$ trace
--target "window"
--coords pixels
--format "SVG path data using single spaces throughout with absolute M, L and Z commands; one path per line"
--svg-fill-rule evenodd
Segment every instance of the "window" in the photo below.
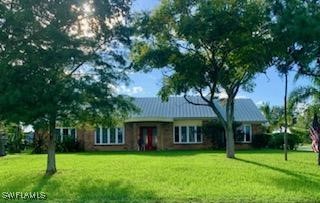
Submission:
M 55 130 L 56 136 L 56 140 L 58 140 L 62 142 L 64 137 L 70 137 L 74 139 L 76 139 L 77 135 L 76 133 L 76 129 L 74 128 L 60 127 L 62 128 L 56 128 Z
M 101 135 L 100 137 L 100 128 L 96 128 L 96 143 L 100 143 L 101 142 L 100 139 Z
M 107 128 L 103 128 L 102 131 L 102 143 L 108 143 L 108 129 Z M 100 137 L 100 133 L 99 131 L 99 135 Z
M 178 143 L 179 141 L 180 134 L 179 130 L 180 128 L 179 127 L 175 127 L 174 138 L 174 142 Z
M 123 143 L 123 129 L 121 128 L 117 128 L 118 136 L 117 134 L 118 140 L 119 143 Z
M 189 142 L 195 142 L 195 137 L 196 139 L 195 135 L 196 137 L 196 127 L 194 126 L 190 126 L 189 129 Z
M 95 138 L 95 144 L 98 145 L 115 145 L 124 144 L 124 129 L 122 128 L 104 128 L 98 127 L 97 129 L 96 127 Z
M 186 141 L 187 143 L 187 127 L 186 126 L 182 126 L 181 129 L 181 142 L 185 143 Z
M 202 143 L 202 127 L 198 126 L 196 130 L 197 132 L 197 142 Z
M 241 126 L 237 128 L 236 132 L 235 137 L 236 142 L 241 143 L 251 143 L 252 141 L 252 129 L 250 124 L 245 124 L 241 125 Z
M 202 143 L 202 138 L 201 127 L 199 126 L 175 126 L 174 129 L 174 143 L 181 144 L 189 144 L 198 143 Z
M 110 131 L 110 143 L 114 144 L 115 142 L 116 144 L 116 135 L 115 128 L 111 128 Z

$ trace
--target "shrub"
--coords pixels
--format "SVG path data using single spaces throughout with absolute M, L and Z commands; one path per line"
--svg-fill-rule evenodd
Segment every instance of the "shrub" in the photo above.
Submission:
M 275 133 L 271 135 L 271 139 L 268 145 L 270 148 L 274 148 L 279 149 L 283 148 L 284 138 L 284 133 Z M 298 144 L 302 143 L 303 140 L 298 135 L 294 134 L 287 133 L 288 139 L 288 148 L 292 150 L 297 148 Z
M 37 154 L 43 154 L 47 152 L 47 148 L 46 147 L 44 138 L 41 136 L 38 137 L 38 138 L 34 140 L 33 144 L 33 148 L 32 153 Z
M 269 134 L 257 134 L 259 135 L 254 135 L 253 138 L 252 143 L 253 147 L 258 148 L 266 148 L 271 139 L 271 135 Z
M 213 149 L 224 149 L 225 147 L 225 140 L 224 129 L 220 123 L 218 122 L 209 122 L 204 125 L 202 129 L 203 135 L 211 140 Z
M 16 132 L 8 134 L 8 138 L 7 147 L 9 153 L 19 153 L 24 149 L 24 145 L 22 140 L 23 136 L 23 134 L 19 132 Z
M 301 140 L 301 142 L 306 143 L 310 143 L 311 141 L 309 135 L 309 130 L 303 128 L 293 127 L 291 128 L 290 129 L 291 132 L 299 137 L 299 140 Z
M 67 136 L 63 138 L 63 141 L 59 140 L 61 139 L 56 139 L 56 152 L 79 152 L 84 150 L 83 143 L 71 137 L 67 137 Z M 41 135 L 37 140 L 34 141 L 34 148 L 32 152 L 38 154 L 48 153 L 47 152 L 47 147 L 44 139 L 43 139 Z
M 69 137 L 67 136 L 63 138 L 63 141 L 57 140 L 56 143 L 56 151 L 59 152 L 78 152 L 83 151 L 83 144 L 79 141 L 72 137 Z

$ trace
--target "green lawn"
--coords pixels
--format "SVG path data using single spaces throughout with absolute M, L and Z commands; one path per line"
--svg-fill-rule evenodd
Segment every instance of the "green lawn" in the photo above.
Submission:
M 106 202 L 112 200 L 127 202 L 139 202 L 143 201 L 158 202 L 166 201 L 181 202 L 239 201 L 288 202 L 320 202 L 320 168 L 316 164 L 316 154 L 309 152 L 289 152 L 289 161 L 284 163 L 281 151 L 246 151 L 238 152 L 236 160 L 226 159 L 224 152 L 200 151 L 176 151 L 174 152 L 149 152 L 143 153 L 129 152 L 57 154 L 57 161 L 58 173 L 50 178 L 43 176 L 46 160 L 46 155 L 10 155 L 6 157 L 0 158 L 0 191 L 23 192 L 46 192 L 49 200 L 54 202 L 66 200 L 78 202 Z

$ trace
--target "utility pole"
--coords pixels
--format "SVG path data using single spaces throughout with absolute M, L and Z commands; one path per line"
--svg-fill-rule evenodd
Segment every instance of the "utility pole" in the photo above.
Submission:
M 284 146 L 283 144 L 284 150 L 284 156 L 286 162 L 288 159 L 287 155 L 288 151 L 287 153 L 288 144 L 287 131 L 288 126 L 287 109 L 287 101 L 288 85 L 288 71 L 286 71 L 285 74 L 285 90 L 284 103 L 284 107 L 285 113 L 284 111 L 285 121 L 284 138 Z

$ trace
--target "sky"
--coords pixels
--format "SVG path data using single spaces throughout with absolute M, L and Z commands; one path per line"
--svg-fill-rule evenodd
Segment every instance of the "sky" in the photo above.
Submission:
M 263 103 L 269 103 L 272 105 L 283 105 L 284 95 L 284 80 L 274 68 L 270 68 L 266 74 L 257 75 L 254 81 L 256 85 L 253 93 L 249 93 L 242 90 L 238 93 L 238 98 L 251 98 L 257 105 L 261 105 Z M 152 97 L 157 96 L 158 91 L 161 87 L 162 76 L 161 71 L 157 70 L 149 73 L 131 73 L 130 76 L 131 82 L 129 86 L 121 85 L 118 89 L 120 93 L 127 94 L 134 97 Z M 136 0 L 133 5 L 133 11 L 149 11 L 155 8 L 159 4 L 159 0 Z M 294 82 L 294 73 L 291 73 L 289 80 L 289 92 L 299 86 L 303 86 L 309 84 L 308 80 L 303 78 L 298 80 L 299 81 Z

